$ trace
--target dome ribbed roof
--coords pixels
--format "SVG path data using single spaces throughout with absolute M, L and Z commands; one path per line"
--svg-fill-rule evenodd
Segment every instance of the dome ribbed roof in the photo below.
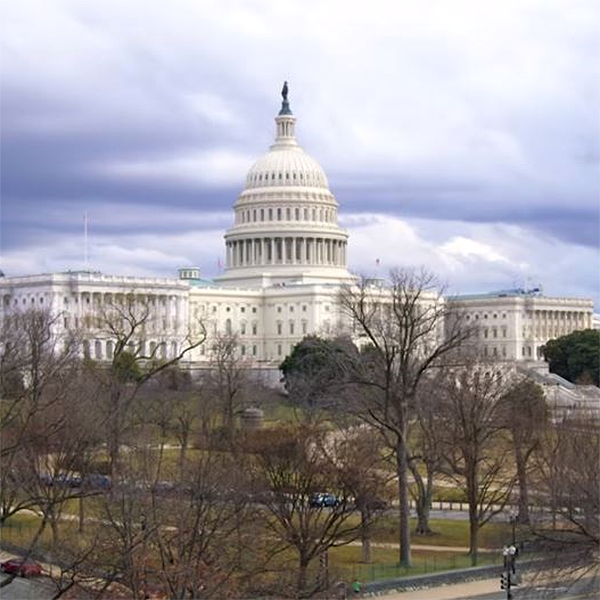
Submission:
M 246 183 L 246 189 L 277 186 L 294 186 L 328 188 L 328 182 L 325 173 L 316 160 L 306 153 L 298 146 L 282 148 L 274 148 L 257 160 L 248 172 Z

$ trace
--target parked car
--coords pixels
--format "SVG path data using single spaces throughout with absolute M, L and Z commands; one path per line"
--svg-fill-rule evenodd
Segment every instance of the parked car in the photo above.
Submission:
M 83 479 L 83 486 L 89 489 L 97 489 L 106 490 L 111 488 L 112 486 L 111 478 L 109 476 L 98 473 L 88 473 Z
M 62 486 L 76 488 L 81 487 L 82 483 L 82 478 L 78 475 L 70 475 L 62 473 L 54 475 L 46 473 L 39 474 L 39 479 L 41 483 L 47 486 Z
M 311 508 L 336 507 L 340 502 L 337 496 L 331 493 L 323 492 L 319 492 L 311 495 L 309 499 L 309 505 Z
M 17 558 L 13 559 L 10 559 L 0 563 L 0 568 L 3 573 L 16 574 L 22 577 L 37 576 L 42 574 L 42 569 L 41 565 L 31 560 L 25 560 Z

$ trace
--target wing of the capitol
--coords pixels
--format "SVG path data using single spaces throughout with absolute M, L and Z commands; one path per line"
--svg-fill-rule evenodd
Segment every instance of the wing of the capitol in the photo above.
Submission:
M 188 334 L 201 322 L 206 329 L 208 340 L 183 357 L 181 364 L 189 369 L 201 369 L 210 365 L 210 340 L 228 333 L 237 335 L 239 352 L 249 365 L 272 375 L 271 381 L 278 380 L 277 367 L 297 342 L 310 333 L 326 337 L 345 328 L 337 302 L 340 286 L 351 285 L 354 279 L 347 265 L 348 232 L 338 226 L 338 204 L 329 187 L 325 171 L 297 142 L 295 134 L 296 119 L 285 96 L 279 114 L 275 117 L 276 131 L 274 142 L 249 170 L 244 188 L 234 204 L 234 225 L 225 232 L 226 264 L 224 272 L 213 280 L 203 279 L 198 268 L 180 268 L 178 279 L 117 276 L 88 271 L 1 277 L 2 315 L 31 308 L 43 308 L 56 315 L 56 336 L 71 329 L 84 330 L 83 353 L 96 361 L 110 361 L 115 343 L 98 323 L 103 308 L 131 295 L 150 309 L 152 316 L 138 342 L 165 359 L 176 355 Z M 492 293 L 448 298 L 453 310 L 461 311 L 467 320 L 477 324 L 482 353 L 490 360 L 534 370 L 549 385 L 563 385 L 545 370 L 540 348 L 550 339 L 595 325 L 592 299 L 543 296 L 540 290 L 511 289 Z

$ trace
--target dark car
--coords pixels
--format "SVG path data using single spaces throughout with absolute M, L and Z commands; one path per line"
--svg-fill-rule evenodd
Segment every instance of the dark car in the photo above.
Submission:
M 42 575 L 42 569 L 41 565 L 33 561 L 20 559 L 16 558 L 17 559 L 10 559 L 1 563 L 0 564 L 0 568 L 3 572 L 11 574 L 16 574 L 22 577 Z
M 312 494 L 309 499 L 309 506 L 312 508 L 321 508 L 325 507 L 332 508 L 337 506 L 340 502 L 337 496 L 331 493 L 323 492 Z
M 106 490 L 112 488 L 112 482 L 109 476 L 98 473 L 91 473 L 86 475 L 83 479 L 83 486 L 89 489 Z
M 39 474 L 39 479 L 42 484 L 48 486 L 60 486 L 76 488 L 81 487 L 82 483 L 82 478 L 78 475 L 71 475 L 60 473 L 53 476 L 53 475 L 46 473 Z

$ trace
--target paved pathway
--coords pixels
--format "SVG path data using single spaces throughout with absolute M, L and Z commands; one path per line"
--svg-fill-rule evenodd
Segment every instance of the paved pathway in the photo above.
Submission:
M 446 546 L 422 544 L 411 544 L 411 550 L 423 550 L 437 552 L 444 552 L 467 553 L 469 552 L 469 548 L 465 546 Z M 399 545 L 398 543 L 388 542 L 371 542 L 371 547 L 374 548 L 398 549 Z M 499 552 L 499 549 L 479 548 L 479 553 L 490 553 Z M 357 540 L 349 543 L 348 546 L 362 546 L 361 542 Z
M 383 595 L 376 596 L 377 600 L 460 600 L 471 597 L 499 591 L 499 577 L 496 578 L 471 582 L 461 583 L 414 591 L 397 592 Z

